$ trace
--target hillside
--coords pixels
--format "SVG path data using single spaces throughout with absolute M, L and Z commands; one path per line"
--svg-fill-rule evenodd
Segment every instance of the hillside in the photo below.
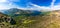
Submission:
M 56 11 L 40 12 L 41 11 L 21 10 L 21 9 L 12 8 L 14 9 L 6 10 L 6 11 L 4 11 L 4 13 L 0 13 L 0 19 L 3 19 L 3 20 L 0 20 L 0 24 L 2 24 L 0 25 L 1 28 L 60 28 L 60 10 L 55 10 Z M 5 18 L 7 18 L 7 20 L 4 20 Z M 4 21 L 4 22 L 1 22 L 1 21 Z M 31 14 L 33 14 L 32 16 Z M 29 15 L 28 17 L 27 15 Z M 3 18 L 1 18 L 2 16 Z M 10 21 L 9 19 L 11 19 Z M 2 26 L 2 25 L 4 25 Z M 8 12 L 7 11 L 8 11 Z M 36 13 L 35 12 L 36 12 Z M 34 14 L 35 14 L 35 15 Z M 36 15 L 37 14 L 37 15 Z M 8 26 L 8 27 L 7 27 Z
M 0 28 L 9 28 L 10 25 L 12 25 L 16 24 L 15 20 L 9 16 L 0 12 Z
M 60 10 L 54 10 L 56 11 L 51 11 L 51 13 L 47 15 L 40 17 L 38 15 L 38 23 L 34 25 L 34 27 L 32 28 L 60 28 Z M 36 18 L 37 18 L 37 17 L 36 16 Z M 42 19 L 42 20 L 41 21 L 41 19 Z

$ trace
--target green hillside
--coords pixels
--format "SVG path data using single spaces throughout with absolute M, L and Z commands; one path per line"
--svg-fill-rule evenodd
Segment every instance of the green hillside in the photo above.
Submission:
M 4 14 L 3 13 L 0 13 L 1 14 L 0 17 L 2 17 L 2 18 L 0 18 L 1 20 L 0 20 L 1 23 L 0 23 L 1 25 L 0 25 L 1 28 L 13 28 L 13 27 L 16 28 L 17 27 L 17 28 L 29 28 L 32 27 L 33 28 L 34 27 L 34 24 L 37 24 L 39 21 L 40 20 L 40 22 L 43 21 L 41 18 L 42 18 L 43 15 L 45 16 L 48 12 L 44 12 L 40 14 L 35 16 L 27 16 L 28 14 L 31 15 L 31 14 L 29 14 L 30 12 L 28 13 L 27 12 L 24 12 L 24 14 L 26 13 L 26 15 L 19 15 L 22 14 L 22 10 L 21 13 L 19 12 L 18 16 L 15 15 L 13 15 L 13 17 L 11 16 L 11 14 L 10 15 Z M 18 12 L 15 12 L 16 15 Z M 12 13 L 12 12 L 9 12 Z M 44 14 L 42 15 L 42 14 Z M 31 12 L 32 13 L 32 12 Z M 14 13 L 13 13 L 14 14 Z M 2 26 L 3 25 L 3 26 Z
M 17 16 L 15 15 L 11 16 L 13 15 L 9 15 L 1 13 L 0 14 L 0 27 L 3 28 L 60 28 L 60 12 L 59 14 L 60 11 L 59 10 L 53 11 L 43 12 L 38 15 L 32 16 L 27 16 L 27 14 L 27 13 L 24 12 L 24 14 L 26 14 L 26 15 L 21 15 L 19 15 L 22 14 L 23 9 L 21 12 L 21 13 L 20 12 L 18 13 L 18 12 L 14 14 L 18 14 Z M 10 13 L 12 13 L 11 11 Z M 30 13 L 29 15 L 31 15 Z

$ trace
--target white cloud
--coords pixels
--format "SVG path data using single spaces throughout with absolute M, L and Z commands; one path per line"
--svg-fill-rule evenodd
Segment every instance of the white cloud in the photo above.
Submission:
M 0 0 L 0 2 L 7 2 L 7 0 Z
M 18 8 L 26 10 L 38 10 L 47 11 L 56 10 L 60 9 L 60 4 L 54 5 L 54 4 L 56 0 L 52 0 L 52 1 L 50 6 L 40 6 L 29 2 L 29 5 L 27 2 L 27 7 L 23 8 L 18 6 L 18 5 L 13 4 L 13 2 L 19 2 L 19 0 L 0 0 L 0 10 L 2 10 L 12 8 Z M 30 5 L 32 6 L 29 6 Z M 53 8 L 53 9 L 52 10 L 52 8 Z
M 40 6 L 35 4 L 37 4 L 29 3 L 31 6 L 27 5 L 27 8 L 31 10 L 53 11 L 52 10 L 59 10 L 60 9 L 60 4 L 57 4 L 57 5 L 53 5 L 53 7 L 51 5 L 50 6 Z M 31 7 L 32 6 L 32 7 Z
M 18 0 L 0 0 L 0 10 L 2 10 L 12 8 L 22 8 L 20 7 L 19 6 L 14 4 L 13 2 L 18 2 Z
M 41 6 L 31 3 L 30 2 L 28 6 L 27 4 L 27 8 L 30 10 L 36 10 L 41 11 L 39 10 L 44 11 L 51 11 L 51 10 L 50 6 Z M 29 5 L 30 5 L 30 6 L 29 7 Z
M 57 0 L 52 0 L 51 5 L 51 9 L 54 9 L 54 5 L 56 1 Z
M 60 10 L 60 4 L 56 5 L 54 7 L 55 10 Z
M 23 8 L 17 5 L 10 3 L 7 4 L 7 3 L 3 4 L 0 4 L 0 10 L 6 10 L 12 8 L 24 9 L 26 8 Z
M 20 0 L 9 0 L 7 1 L 14 2 L 20 2 Z

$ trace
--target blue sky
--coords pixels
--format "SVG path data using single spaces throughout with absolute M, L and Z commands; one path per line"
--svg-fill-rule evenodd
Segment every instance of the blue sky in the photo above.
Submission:
M 60 9 L 59 5 L 60 7 L 60 0 L 0 0 L 0 10 L 2 10 L 12 8 L 17 8 L 24 9 L 28 10 L 26 9 L 33 10 L 42 10 L 40 9 L 45 10 L 43 9 L 47 10 L 46 9 L 48 10 L 51 9 L 49 10 L 54 9 Z

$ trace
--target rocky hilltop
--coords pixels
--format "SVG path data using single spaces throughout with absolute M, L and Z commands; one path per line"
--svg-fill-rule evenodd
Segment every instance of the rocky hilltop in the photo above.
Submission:
M 6 26 L 10 26 L 8 24 L 12 25 L 16 24 L 15 20 L 12 20 L 14 19 L 9 16 L 0 12 L 0 28 L 10 28 Z

